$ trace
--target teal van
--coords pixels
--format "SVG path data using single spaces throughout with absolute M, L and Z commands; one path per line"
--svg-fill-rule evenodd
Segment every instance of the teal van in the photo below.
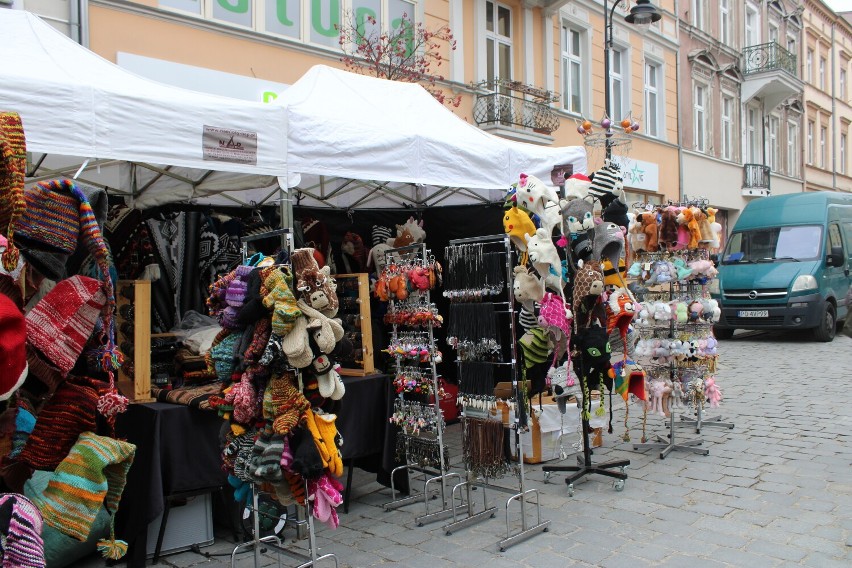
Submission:
M 711 295 L 719 301 L 722 313 L 719 321 L 714 326 L 714 333 L 718 339 L 729 339 L 736 329 L 757 330 L 811 330 L 817 341 L 832 341 L 852 306 L 847 305 L 847 294 L 852 284 L 852 194 L 832 192 L 808 192 L 759 198 L 749 203 L 738 218 L 720 260 L 718 277 L 711 285 Z

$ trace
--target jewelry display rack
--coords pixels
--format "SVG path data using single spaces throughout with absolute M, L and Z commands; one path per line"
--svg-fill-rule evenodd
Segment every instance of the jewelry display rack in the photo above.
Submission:
M 306 497 L 304 506 L 295 504 L 295 518 L 286 517 L 285 526 L 295 527 L 297 539 L 308 538 L 308 555 L 286 548 L 280 538 L 275 534 L 264 537 L 260 537 L 260 516 L 270 517 L 259 506 L 260 489 L 253 483 L 251 487 L 251 505 L 246 505 L 244 512 L 253 515 L 253 526 L 252 539 L 236 545 L 231 552 L 231 568 L 235 568 L 238 552 L 244 549 L 252 549 L 255 568 L 265 566 L 261 554 L 269 548 L 302 562 L 294 568 L 314 567 L 318 561 L 332 559 L 336 568 L 339 562 L 333 553 L 318 555 L 311 502 Z M 244 263 L 249 257 L 248 242 L 277 236 L 281 237 L 282 245 L 291 255 L 293 251 L 293 236 L 292 229 L 284 228 L 242 238 L 241 251 Z M 306 479 L 305 481 L 305 495 L 309 494 Z M 303 513 L 305 518 L 301 518 Z
M 496 516 L 496 508 L 488 504 L 487 489 L 510 494 L 506 502 L 506 538 L 498 542 L 500 551 L 526 540 L 537 534 L 548 530 L 550 520 L 542 521 L 538 489 L 526 489 L 522 432 L 528 429 L 527 413 L 520 408 L 526 395 L 519 386 L 517 362 L 517 334 L 514 308 L 513 285 L 513 257 L 510 238 L 506 234 L 472 238 L 451 240 L 448 248 L 447 259 L 451 247 L 474 245 L 495 247 L 500 254 L 505 256 L 505 288 L 508 302 L 493 302 L 497 306 L 508 306 L 505 310 L 494 313 L 510 315 L 509 338 L 511 342 L 510 361 L 495 361 L 490 363 L 496 366 L 508 366 L 511 374 L 513 400 L 519 403 L 514 419 L 509 427 L 515 437 L 518 459 L 517 471 L 519 486 L 517 491 L 490 483 L 488 479 L 476 475 L 466 468 L 464 480 L 452 488 L 452 521 L 442 527 L 448 536 L 455 531 Z M 521 530 L 513 534 L 509 517 L 512 503 L 517 501 L 520 506 L 521 518 Z M 471 418 L 490 417 L 490 412 L 463 406 L 462 421 Z M 476 513 L 471 492 L 475 488 L 481 490 L 483 497 L 483 509 Z M 535 523 L 530 523 L 527 508 L 534 505 L 536 509 Z M 457 358 L 460 380 L 464 385 L 464 378 L 461 372 L 461 358 Z M 456 499 L 457 491 L 460 496 L 463 489 L 464 496 Z M 448 273 L 454 269 L 448 265 Z
M 434 396 L 433 411 L 435 437 L 421 436 L 419 432 L 400 432 L 397 436 L 403 436 L 405 463 L 394 468 L 391 473 L 391 484 L 392 500 L 383 505 L 385 510 L 391 510 L 422 500 L 425 508 L 424 514 L 414 519 L 418 526 L 448 518 L 452 513 L 452 508 L 448 507 L 448 480 L 452 478 L 460 478 L 459 474 L 450 472 L 444 441 L 444 432 L 445 424 L 440 406 L 439 385 L 436 363 L 438 352 L 434 335 L 434 324 L 430 319 L 426 325 L 427 351 L 431 388 L 431 392 Z M 426 266 L 430 258 L 430 252 L 424 243 L 391 249 L 385 251 L 386 269 L 395 262 L 405 262 Z M 438 471 L 411 460 L 410 448 L 413 443 L 418 444 L 437 444 Z M 412 290 L 406 300 L 391 298 L 389 314 L 404 306 L 416 302 L 428 306 L 432 304 L 430 290 Z M 409 496 L 397 498 L 394 480 L 397 472 L 406 472 L 410 492 Z M 411 471 L 427 475 L 422 492 L 416 494 L 411 488 Z M 440 497 L 441 508 L 436 511 L 430 511 L 429 500 L 436 492 Z M 400 325 L 393 323 L 392 328 L 391 342 L 396 343 L 400 338 Z M 395 352 L 396 370 L 399 374 L 403 367 L 403 356 Z M 399 398 L 404 400 L 404 394 L 400 393 Z M 439 488 L 430 489 L 437 483 Z
M 712 322 L 678 322 L 676 318 L 671 318 L 667 324 L 659 325 L 652 323 L 648 325 L 636 324 L 641 335 L 657 337 L 672 340 L 687 334 L 706 337 L 712 334 Z M 657 435 L 656 442 L 633 444 L 633 450 L 660 449 L 660 459 L 664 459 L 670 453 L 675 450 L 685 451 L 701 455 L 709 455 L 709 449 L 697 447 L 703 445 L 703 439 L 696 438 L 678 442 L 676 437 L 674 425 L 680 422 L 672 418 L 665 423 L 669 430 L 667 438 Z M 641 300 L 649 299 L 655 296 L 666 302 L 681 300 L 687 302 L 706 298 L 705 287 L 694 282 L 673 279 L 662 291 L 647 291 L 643 294 L 639 294 Z M 663 372 L 673 384 L 682 380 L 679 371 L 689 368 L 706 374 L 708 366 L 705 360 L 685 361 L 677 360 L 674 356 L 670 356 Z M 637 261 L 648 265 L 652 262 L 682 256 L 695 260 L 708 260 L 708 253 L 706 249 L 695 249 L 681 253 L 665 252 L 650 253 L 646 252 L 637 254 Z M 702 421 L 703 388 L 700 399 L 694 402 L 698 418 L 694 420 L 681 416 L 681 423 L 696 426 L 696 432 L 700 434 L 702 425 L 715 425 L 733 429 L 733 424 L 721 422 L 721 417 Z

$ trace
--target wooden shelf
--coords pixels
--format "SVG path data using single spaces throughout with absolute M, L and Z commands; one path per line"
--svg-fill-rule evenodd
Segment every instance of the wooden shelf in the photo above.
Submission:
M 361 332 L 361 365 L 356 367 L 353 361 L 340 361 L 341 368 L 339 372 L 344 376 L 366 376 L 375 373 L 373 350 L 372 325 L 370 306 L 370 295 L 369 276 L 365 273 L 357 274 L 340 274 L 333 276 L 337 282 L 337 291 L 340 307 L 337 315 L 342 319 L 346 334 Z M 357 324 L 351 322 L 351 318 L 356 318 Z

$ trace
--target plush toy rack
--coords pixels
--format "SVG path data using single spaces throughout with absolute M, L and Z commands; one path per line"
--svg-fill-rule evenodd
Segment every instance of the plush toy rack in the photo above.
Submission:
M 511 344 L 510 361 L 486 361 L 479 364 L 509 367 L 512 387 L 511 397 L 517 410 L 509 427 L 515 438 L 518 457 L 518 465 L 516 471 L 518 478 L 518 490 L 510 489 L 489 483 L 490 477 L 475 474 L 466 465 L 465 480 L 453 487 L 452 502 L 452 521 L 443 527 L 448 536 L 457 530 L 494 517 L 497 508 L 489 505 L 487 491 L 491 490 L 511 494 L 506 503 L 506 537 L 497 543 L 501 551 L 548 530 L 550 520 L 542 521 L 540 502 L 537 489 L 526 489 L 523 438 L 520 434 L 529 428 L 526 406 L 526 395 L 518 378 L 517 335 L 512 280 L 514 263 L 510 239 L 507 234 L 474 238 L 451 240 L 448 248 L 481 245 L 483 249 L 495 251 L 501 255 L 505 276 L 501 290 L 494 287 L 482 296 L 481 303 L 489 303 L 488 296 L 494 296 L 505 291 L 507 302 L 490 302 L 496 307 L 506 306 L 506 310 L 494 310 L 495 317 L 509 314 L 509 339 Z M 502 421 L 491 416 L 491 406 L 495 401 L 492 396 L 475 395 L 479 401 L 484 399 L 485 404 L 464 404 L 463 409 L 463 437 L 466 431 L 465 421 L 485 417 L 489 420 L 499 422 L 502 431 Z M 521 529 L 513 534 L 510 519 L 510 512 L 513 501 L 520 505 Z M 477 513 L 473 503 L 472 488 L 479 488 L 483 497 L 483 509 Z M 461 360 L 457 359 L 462 385 L 466 379 L 461 372 Z M 535 506 L 534 522 L 527 508 Z M 489 393 L 493 396 L 493 384 Z M 455 498 L 458 491 L 460 498 Z
M 422 500 L 425 508 L 424 514 L 414 519 L 419 526 L 448 518 L 452 512 L 447 500 L 449 493 L 448 479 L 461 477 L 456 473 L 449 472 L 448 458 L 443 436 L 445 425 L 440 405 L 439 386 L 436 359 L 439 355 L 434 335 L 434 320 L 430 318 L 423 323 L 411 324 L 393 320 L 390 351 L 395 358 L 398 398 L 394 416 L 407 415 L 410 419 L 397 436 L 403 443 L 404 463 L 391 471 L 392 500 L 384 504 L 385 510 L 391 510 Z M 390 274 L 404 264 L 414 267 L 427 267 L 431 255 L 425 244 L 421 243 L 385 250 L 385 269 L 392 282 L 395 278 L 407 290 L 405 279 L 411 279 L 407 274 Z M 389 315 L 397 314 L 409 308 L 428 311 L 431 307 L 431 284 L 422 283 L 409 292 L 391 291 Z M 409 496 L 397 498 L 394 480 L 397 473 L 405 471 L 411 488 L 411 471 L 426 475 L 422 492 L 411 491 Z M 405 384 L 405 369 L 419 368 L 420 364 L 429 364 L 425 373 L 417 370 L 418 380 Z M 415 336 L 419 337 L 422 343 L 416 353 L 404 351 L 399 347 Z M 430 511 L 429 500 L 435 494 L 440 495 L 440 510 Z M 413 332 L 404 332 L 402 328 L 411 326 L 420 330 Z M 431 409 L 427 399 L 430 393 L 435 395 Z
M 261 538 L 260 517 L 270 518 L 272 516 L 260 507 L 259 498 L 262 492 L 257 484 L 253 483 L 251 487 L 251 504 L 247 503 L 242 512 L 244 516 L 252 515 L 252 539 L 236 545 L 231 552 L 231 568 L 237 567 L 237 554 L 244 549 L 252 549 L 255 568 L 260 568 L 266 559 L 260 555 L 266 549 L 272 549 L 282 554 L 301 561 L 296 568 L 314 567 L 318 561 L 332 559 L 336 568 L 338 564 L 336 556 L 331 553 L 319 555 L 317 547 L 311 499 L 305 499 L 305 506 L 295 504 L 295 515 L 292 519 L 289 514 L 277 520 L 284 523 L 280 530 L 287 526 L 294 527 L 298 539 L 308 539 L 308 555 L 286 548 L 277 533 Z M 243 262 L 247 261 L 249 255 L 248 242 L 281 235 L 282 244 L 290 255 L 293 251 L 293 235 L 291 229 L 278 229 L 244 238 L 241 249 Z M 307 479 L 305 480 L 305 494 L 309 495 Z M 298 374 L 298 369 L 292 369 Z
M 703 443 L 701 437 L 678 442 L 675 424 L 694 425 L 699 435 L 702 425 L 713 425 L 733 429 L 733 424 L 722 422 L 720 416 L 705 420 L 702 415 L 708 381 L 716 369 L 715 341 L 712 337 L 713 315 L 698 309 L 702 301 L 708 300 L 706 285 L 713 276 L 702 276 L 698 279 L 689 280 L 692 275 L 686 272 L 692 261 L 708 261 L 707 249 L 691 249 L 682 251 L 638 252 L 635 258 L 645 277 L 655 271 L 656 263 L 677 261 L 682 273 L 673 274 L 670 281 L 660 284 L 654 290 L 637 286 L 637 297 L 645 307 L 642 313 L 661 310 L 648 308 L 658 303 L 668 307 L 674 305 L 685 313 L 670 313 L 664 306 L 662 315 L 646 313 L 635 325 L 641 339 L 637 347 L 637 357 L 644 359 L 646 371 L 658 381 L 665 381 L 666 389 L 671 389 L 670 396 L 669 420 L 665 423 L 669 430 L 667 437 L 656 436 L 656 442 L 633 444 L 633 450 L 660 449 L 660 460 L 676 449 L 702 455 L 709 455 L 709 450 L 700 447 Z M 686 397 L 694 409 L 695 420 L 681 414 L 680 421 L 674 419 L 675 407 Z M 667 411 L 652 401 L 651 410 L 664 415 Z M 650 399 L 661 400 L 660 393 L 656 392 Z M 696 308 L 688 313 L 689 307 L 697 303 Z M 639 280 L 654 280 L 653 275 Z M 698 346 L 703 342 L 703 352 Z

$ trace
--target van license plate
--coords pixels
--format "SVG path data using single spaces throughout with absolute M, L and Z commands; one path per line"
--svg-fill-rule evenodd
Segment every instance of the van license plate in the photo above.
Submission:
M 738 317 L 745 318 L 765 318 L 769 317 L 768 310 L 744 310 L 742 311 L 738 311 Z

